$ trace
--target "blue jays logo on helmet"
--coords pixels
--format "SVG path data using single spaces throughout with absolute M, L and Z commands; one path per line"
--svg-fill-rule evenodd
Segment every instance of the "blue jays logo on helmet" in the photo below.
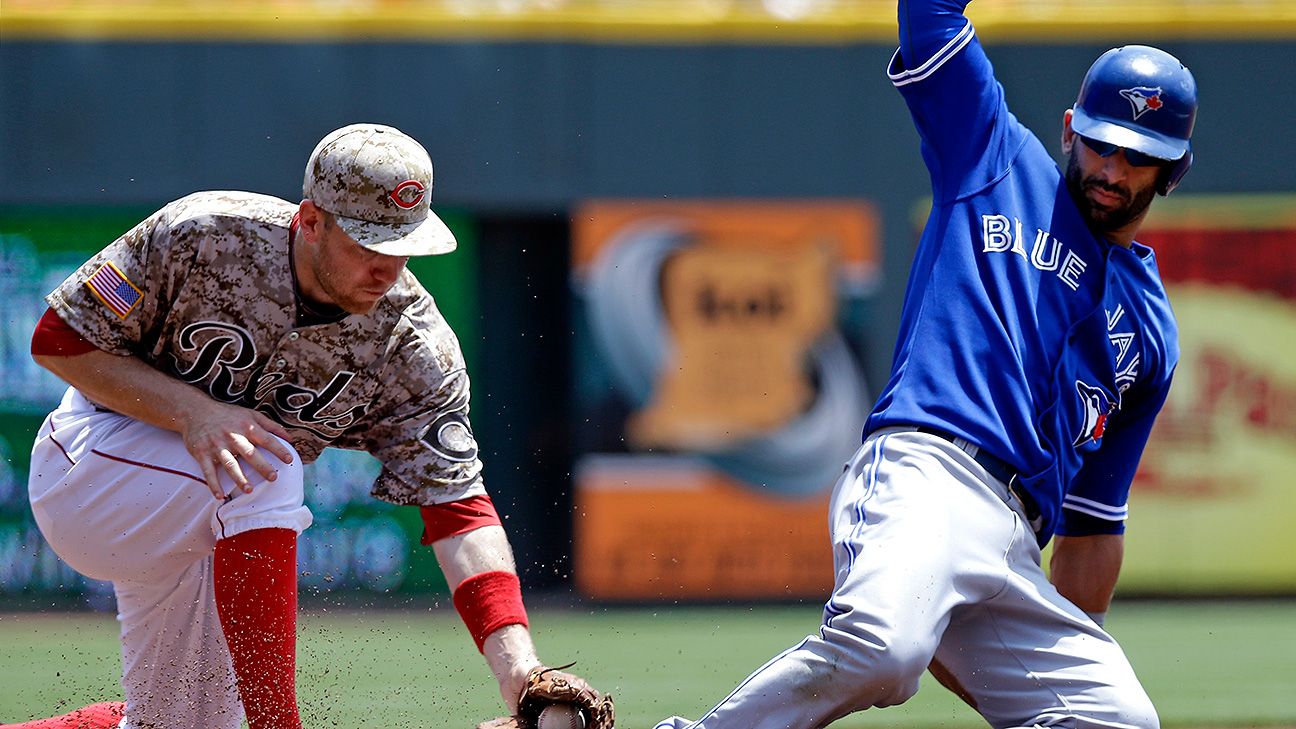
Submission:
M 1133 118 L 1137 121 L 1145 112 L 1159 110 L 1164 104 L 1161 95 L 1163 89 L 1150 87 L 1136 87 L 1120 90 L 1119 94 L 1129 100 L 1133 109 Z
M 1158 181 L 1158 191 L 1166 195 L 1177 185 L 1192 164 L 1191 138 L 1197 109 L 1196 83 L 1190 71 L 1173 56 L 1159 49 L 1147 46 L 1131 45 L 1109 50 L 1097 59 L 1086 74 L 1072 112 L 1071 128 L 1077 134 L 1136 151 L 1167 162 L 1165 172 Z
M 1095 442 L 1101 439 L 1105 432 L 1109 416 L 1118 408 L 1118 404 L 1102 389 L 1077 380 L 1075 384 L 1084 412 L 1084 420 L 1079 434 L 1072 445 L 1078 447 L 1089 442 Z

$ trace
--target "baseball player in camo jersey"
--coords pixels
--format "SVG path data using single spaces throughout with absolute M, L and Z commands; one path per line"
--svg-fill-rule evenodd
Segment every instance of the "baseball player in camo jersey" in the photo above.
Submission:
M 296 539 L 313 519 L 303 503 L 303 466 L 328 446 L 368 451 L 383 463 L 372 494 L 385 501 L 419 508 L 425 525 L 423 542 L 432 546 L 462 616 L 495 676 L 510 712 L 540 666 L 531 640 L 510 547 L 483 484 L 477 446 L 469 424 L 469 383 L 458 342 L 429 295 L 405 266 L 408 256 L 450 253 L 457 242 L 430 208 L 433 166 L 419 143 L 390 126 L 350 125 L 327 135 L 310 156 L 300 205 L 248 192 L 202 192 L 172 202 L 109 245 L 54 291 L 32 342 L 37 361 L 73 385 L 44 423 L 34 444 L 29 489 L 35 521 L 58 555 L 84 575 L 113 582 L 119 608 L 125 702 L 108 702 L 24 726 L 236 729 L 245 714 L 252 729 L 301 727 L 295 695 Z
M 911 271 L 891 377 L 866 425 L 864 442 L 834 489 L 829 520 L 837 579 L 819 632 L 769 661 L 696 723 L 673 717 L 657 729 L 776 729 L 822 727 L 850 712 L 899 704 L 913 695 L 926 668 L 996 727 L 1158 727 L 1158 716 L 1122 651 L 1101 626 L 1120 569 L 1127 495 L 1142 450 L 1167 393 L 1178 356 L 1176 327 L 1151 249 L 1133 240 L 1155 193 L 1168 194 L 1192 164 L 1189 142 L 1196 111 L 1196 87 L 1190 72 L 1168 53 L 1131 45 L 1104 53 L 1088 70 L 1075 105 L 1062 117 L 1063 172 L 1040 141 L 1013 117 L 960 0 L 902 0 L 898 4 L 900 45 L 888 73 L 909 106 L 932 180 L 933 204 Z M 1042 569 L 1040 548 L 1056 534 L 1050 581 Z

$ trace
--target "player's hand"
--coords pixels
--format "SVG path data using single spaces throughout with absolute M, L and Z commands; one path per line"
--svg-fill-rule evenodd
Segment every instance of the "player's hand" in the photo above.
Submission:
M 551 704 L 567 704 L 575 706 L 584 720 L 582 725 L 589 729 L 614 729 L 615 713 L 612 697 L 599 692 L 583 679 L 559 669 L 537 665 L 528 671 L 519 696 L 508 704 L 513 715 L 496 719 L 476 725 L 478 729 L 535 729 L 542 711 Z
M 273 454 L 286 464 L 293 462 L 293 452 L 280 439 L 288 440 L 288 433 L 285 428 L 263 414 L 250 409 L 218 402 L 213 402 L 200 413 L 191 413 L 181 431 L 187 449 L 198 463 L 208 488 L 216 499 L 222 500 L 226 497 L 219 482 L 219 474 L 223 471 L 230 476 L 236 487 L 247 493 L 252 490 L 243 465 L 248 465 L 269 482 L 277 479 L 277 470 L 259 449 L 263 449 Z

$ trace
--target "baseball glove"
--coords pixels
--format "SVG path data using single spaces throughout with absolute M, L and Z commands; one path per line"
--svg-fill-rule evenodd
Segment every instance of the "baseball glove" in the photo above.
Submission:
M 602 695 L 583 679 L 562 671 L 570 665 L 557 668 L 538 666 L 530 671 L 520 699 L 516 716 L 498 718 L 478 725 L 476 729 L 536 729 L 539 714 L 548 704 L 565 703 L 575 704 L 583 715 L 586 729 L 614 729 L 614 705 L 610 695 Z

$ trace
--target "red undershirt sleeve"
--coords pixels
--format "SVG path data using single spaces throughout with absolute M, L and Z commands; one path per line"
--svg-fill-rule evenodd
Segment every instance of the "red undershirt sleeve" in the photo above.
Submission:
M 66 323 L 53 309 L 48 309 L 39 321 L 32 337 L 31 348 L 32 355 L 51 356 L 73 356 L 89 352 L 98 348 Z
M 420 514 L 426 527 L 420 541 L 424 545 L 428 545 L 445 538 L 468 532 L 481 527 L 501 524 L 495 508 L 489 496 L 483 494 L 452 502 L 420 507 Z

